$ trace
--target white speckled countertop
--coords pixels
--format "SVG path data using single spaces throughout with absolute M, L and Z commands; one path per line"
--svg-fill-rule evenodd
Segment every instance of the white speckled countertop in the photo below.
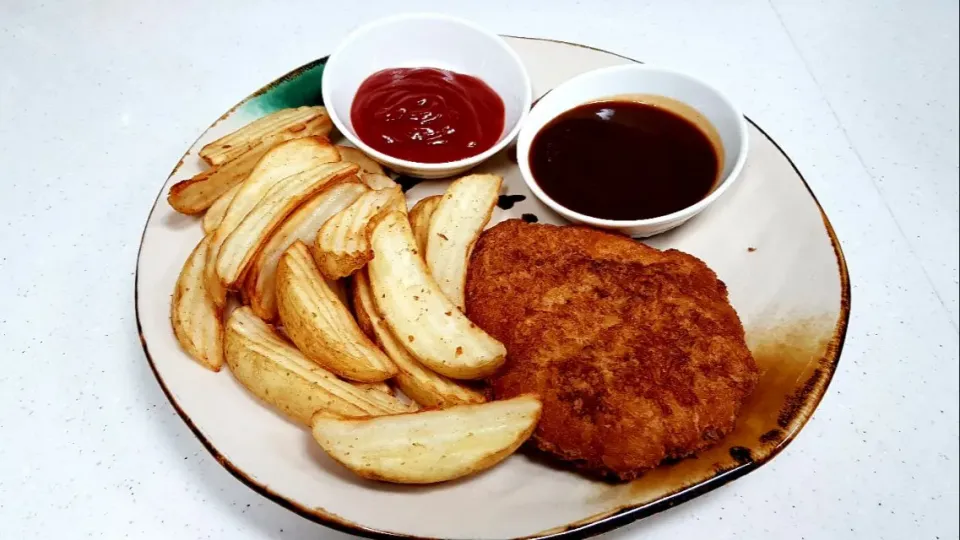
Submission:
M 185 148 L 220 114 L 244 96 L 287 70 L 328 52 L 356 23 L 392 12 L 440 9 L 429 2 L 285 3 L 153 1 L 37 2 L 16 0 L 0 3 L 0 386 L 0 539 L 67 538 L 247 539 L 343 537 L 277 506 L 242 485 L 210 457 L 169 405 L 149 369 L 138 342 L 133 305 L 134 266 L 142 226 L 159 188 Z M 608 535 L 613 538 L 899 538 L 958 539 L 958 229 L 958 6 L 955 1 L 781 0 L 642 2 L 628 0 L 528 2 L 446 2 L 443 10 L 469 18 L 500 32 L 579 42 L 697 73 L 726 90 L 791 156 L 826 209 L 842 242 L 851 271 L 853 310 L 839 371 L 816 414 L 794 443 L 769 465 L 710 494 Z

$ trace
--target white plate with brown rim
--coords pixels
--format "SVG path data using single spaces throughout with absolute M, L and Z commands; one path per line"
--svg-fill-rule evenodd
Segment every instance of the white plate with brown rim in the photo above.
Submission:
M 145 354 L 165 394 L 188 426 L 221 464 L 252 489 L 304 517 L 342 531 L 369 537 L 495 538 L 589 536 L 629 523 L 710 491 L 765 464 L 795 438 L 820 401 L 837 366 L 849 315 L 850 289 L 845 262 L 831 225 L 800 173 L 773 140 L 751 121 L 749 128 L 750 152 L 739 182 L 709 208 L 678 229 L 644 241 L 657 248 L 676 248 L 702 258 L 723 280 L 746 330 L 747 341 L 762 372 L 757 389 L 744 405 L 736 429 L 717 446 L 695 457 L 660 466 L 630 483 L 610 484 L 547 465 L 521 451 L 487 473 L 436 486 L 396 486 L 359 479 L 329 459 L 306 431 L 257 401 L 224 370 L 214 374 L 193 361 L 179 348 L 169 321 L 171 295 L 182 263 L 203 235 L 198 219 L 177 214 L 165 201 L 168 187 L 201 171 L 200 146 L 278 108 L 318 104 L 325 59 L 319 59 L 275 80 L 225 113 L 191 146 L 162 186 L 144 230 L 137 266 L 135 309 Z M 597 68 L 635 61 L 604 51 L 566 43 L 524 38 L 508 38 L 530 71 L 536 97 L 573 76 Z M 490 224 L 514 217 L 560 224 L 565 222 L 530 194 L 507 150 L 479 168 L 503 175 L 505 195 Z M 447 181 L 404 182 L 410 203 L 443 190 Z

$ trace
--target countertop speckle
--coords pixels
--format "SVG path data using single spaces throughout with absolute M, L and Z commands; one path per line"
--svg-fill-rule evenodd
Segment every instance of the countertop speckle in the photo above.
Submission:
M 661 2 L 558 0 L 549 3 L 485 2 L 240 3 L 236 2 L 14 2 L 0 6 L 0 316 L 0 538 L 291 539 L 344 537 L 289 512 L 249 490 L 211 459 L 163 397 L 140 348 L 133 308 L 133 274 L 142 225 L 164 179 L 184 150 L 212 121 L 249 92 L 294 67 L 327 53 L 356 24 L 391 12 L 441 10 L 470 18 L 498 32 L 579 42 L 699 74 L 724 89 L 785 149 L 806 177 L 834 224 L 850 266 L 854 309 L 840 367 L 821 406 L 798 439 L 770 464 L 705 496 L 610 534 L 609 538 L 732 538 L 843 539 L 958 538 L 958 398 L 958 230 L 958 4 L 947 0 L 910 2 L 771 0 Z

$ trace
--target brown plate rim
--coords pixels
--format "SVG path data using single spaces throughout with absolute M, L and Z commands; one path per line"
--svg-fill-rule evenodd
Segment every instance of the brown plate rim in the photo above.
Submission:
M 827 380 L 813 400 L 808 412 L 797 427 L 768 454 L 760 459 L 743 463 L 696 484 L 679 490 L 655 501 L 589 517 L 580 521 L 522 538 L 526 539 L 564 539 L 585 538 L 604 533 L 665 510 L 709 492 L 742 476 L 769 462 L 786 446 L 795 439 L 810 418 L 824 396 L 835 373 L 845 341 L 850 314 L 851 289 L 847 264 L 838 238 L 822 206 L 797 166 L 777 142 L 747 116 L 747 121 L 772 143 L 788 162 L 801 180 L 820 211 L 837 259 L 841 282 L 841 302 L 840 313 L 825 359 L 831 367 Z M 393 533 L 367 528 L 319 508 L 307 508 L 286 498 L 254 480 L 220 453 L 198 428 L 173 397 L 158 371 L 143 333 L 139 309 L 139 266 L 143 243 L 151 217 L 163 195 L 162 190 L 155 200 L 144 225 L 136 260 L 134 303 L 138 333 L 143 351 L 162 391 L 179 416 L 216 461 L 240 481 L 262 496 L 314 522 L 345 533 L 376 539 L 420 539 L 425 537 Z M 303 72 L 326 62 L 327 56 L 303 65 L 283 75 L 237 103 L 201 133 L 200 137 L 244 103 L 286 80 L 294 78 Z M 634 62 L 641 63 L 630 57 L 595 47 L 560 40 L 507 35 L 511 38 L 558 43 L 605 53 Z M 183 163 L 182 158 L 167 177 L 172 177 Z

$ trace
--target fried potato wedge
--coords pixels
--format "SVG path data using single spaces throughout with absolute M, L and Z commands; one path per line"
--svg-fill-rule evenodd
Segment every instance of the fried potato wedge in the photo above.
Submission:
M 275 278 L 277 264 L 282 254 L 296 241 L 312 242 L 315 238 L 318 230 L 327 220 L 350 205 L 368 189 L 358 182 L 345 182 L 326 189 L 298 208 L 276 230 L 258 253 L 251 264 L 244 281 L 244 293 L 249 305 L 258 316 L 268 322 L 274 322 L 277 317 Z
M 226 239 L 239 225 L 255 206 L 261 202 L 269 191 L 283 179 L 322 164 L 336 162 L 341 159 L 335 147 L 322 137 L 305 137 L 284 142 L 273 148 L 262 157 L 247 178 L 243 181 L 225 213 L 213 238 L 205 275 L 207 286 L 217 304 L 223 306 L 226 300 L 226 290 L 220 283 L 220 278 L 216 271 L 216 260 Z
M 383 350 L 390 356 L 392 355 L 379 343 L 375 326 L 377 323 L 384 324 L 373 299 L 366 268 L 355 274 L 349 281 L 350 285 L 350 301 L 356 321 L 360 329 Z
M 360 167 L 362 172 L 375 174 L 385 176 L 385 172 L 381 165 L 369 157 L 360 150 L 356 148 L 342 145 L 337 145 L 337 149 L 340 153 L 342 160 L 356 164 Z
M 409 212 L 409 219 L 417 245 L 421 255 L 425 257 L 430 224 L 433 214 L 443 195 L 435 195 L 423 199 L 417 202 Z
M 387 176 L 381 165 L 356 148 L 342 145 L 336 145 L 343 161 L 351 162 L 357 164 L 361 169 L 359 176 L 362 182 L 372 189 L 376 190 L 393 188 L 399 185 Z
M 168 194 L 168 203 L 179 212 L 190 215 L 199 214 L 208 208 L 224 193 L 245 179 L 260 159 L 273 147 L 285 141 L 298 138 L 317 137 L 325 140 L 331 126 L 329 119 L 322 121 L 318 118 L 312 121 L 297 124 L 282 132 L 258 140 L 253 143 L 232 148 L 225 159 L 220 159 L 209 169 L 172 186 Z
M 378 382 L 374 383 L 354 383 L 354 385 L 358 387 L 367 391 L 375 391 L 388 394 L 389 395 L 393 395 L 393 391 L 391 387 L 385 382 Z
M 405 200 L 402 192 L 399 187 L 392 189 L 371 191 L 363 195 L 347 208 L 330 219 L 321 227 L 316 236 L 314 255 L 321 271 L 327 278 L 334 279 L 349 276 L 368 262 L 373 256 L 368 239 L 368 226 L 373 218 L 387 211 L 399 210 L 406 211 Z
M 219 371 L 223 362 L 223 327 L 221 321 L 221 310 L 215 305 L 205 289 L 203 281 L 203 270 L 211 240 L 208 235 L 194 249 L 184 264 L 176 284 L 172 301 L 171 320 L 176 338 L 186 352 L 204 366 L 214 371 Z
M 527 394 L 512 399 L 473 405 L 462 405 L 446 409 L 365 419 L 336 419 L 319 416 L 313 419 L 312 432 L 314 439 L 332 458 L 363 478 L 403 484 L 427 484 L 453 480 L 490 468 L 512 454 L 533 432 L 541 414 L 542 405 L 538 398 Z
M 354 307 L 358 324 L 380 347 L 397 366 L 398 372 L 393 379 L 401 391 L 420 405 L 431 408 L 445 408 L 457 405 L 485 402 L 485 398 L 481 393 L 427 369 L 408 352 L 392 333 L 376 309 L 366 270 L 362 270 L 354 275 L 352 293 Z
M 325 368 L 342 377 L 359 382 L 381 382 L 396 374 L 397 370 L 393 363 L 360 329 L 347 307 L 343 304 L 318 271 L 306 245 L 296 240 L 281 257 L 276 272 L 276 291 L 279 316 L 286 334 L 308 358 Z
M 267 149 L 249 152 L 198 174 L 191 178 L 177 183 L 170 188 L 167 199 L 169 204 L 178 212 L 190 215 L 197 215 L 208 209 L 221 196 L 246 178 Z
M 501 176 L 486 174 L 474 174 L 457 179 L 448 188 L 435 208 L 431 219 L 424 258 L 430 272 L 444 293 L 461 311 L 465 311 L 465 289 L 468 263 L 473 247 L 490 218 L 499 196 L 502 180 Z
M 367 383 L 353 382 L 354 385 L 369 392 L 374 393 L 377 395 L 385 393 L 390 396 L 399 399 L 406 404 L 408 408 L 408 412 L 414 412 L 420 410 L 420 405 L 416 402 L 411 400 L 406 396 L 397 396 L 391 386 L 385 382 L 373 383 Z
M 217 256 L 215 269 L 222 285 L 228 289 L 236 288 L 242 275 L 257 252 L 269 238 L 270 234 L 301 204 L 327 187 L 344 181 L 355 176 L 358 168 L 355 164 L 339 162 L 319 165 L 286 178 L 271 189 L 224 241 Z
M 327 283 L 344 305 L 349 305 L 350 299 L 350 293 L 345 280 L 332 280 L 328 278 L 325 278 Z
M 235 309 L 227 321 L 224 341 L 226 361 L 235 378 L 259 399 L 277 408 L 293 420 L 309 425 L 312 416 L 319 411 L 342 417 L 361 417 L 403 413 L 409 411 L 408 406 L 396 398 L 385 393 L 374 393 L 342 380 L 310 361 L 284 339 L 271 327 L 258 318 L 246 307 Z
M 374 221 L 370 242 L 374 256 L 367 266 L 375 302 L 378 310 L 396 337 L 413 356 L 432 370 L 454 379 L 478 379 L 492 374 L 505 360 L 505 346 L 475 325 L 445 296 L 437 283 L 430 275 L 423 259 L 419 254 L 407 216 L 400 212 L 390 212 Z
M 223 219 L 229 206 L 236 194 L 242 184 L 237 184 L 219 197 L 208 209 L 204 214 L 202 220 L 202 226 L 205 234 L 210 234 L 215 233 Z
M 396 188 L 399 190 L 400 186 L 386 175 L 373 173 L 361 172 L 359 176 L 362 182 L 371 189 L 376 190 L 380 190 Z
M 320 106 L 283 109 L 256 120 L 247 125 L 204 146 L 199 153 L 200 157 L 212 165 L 219 165 L 252 149 L 262 146 L 271 146 L 290 139 L 311 135 L 327 135 L 332 129 L 332 122 L 325 108 Z

